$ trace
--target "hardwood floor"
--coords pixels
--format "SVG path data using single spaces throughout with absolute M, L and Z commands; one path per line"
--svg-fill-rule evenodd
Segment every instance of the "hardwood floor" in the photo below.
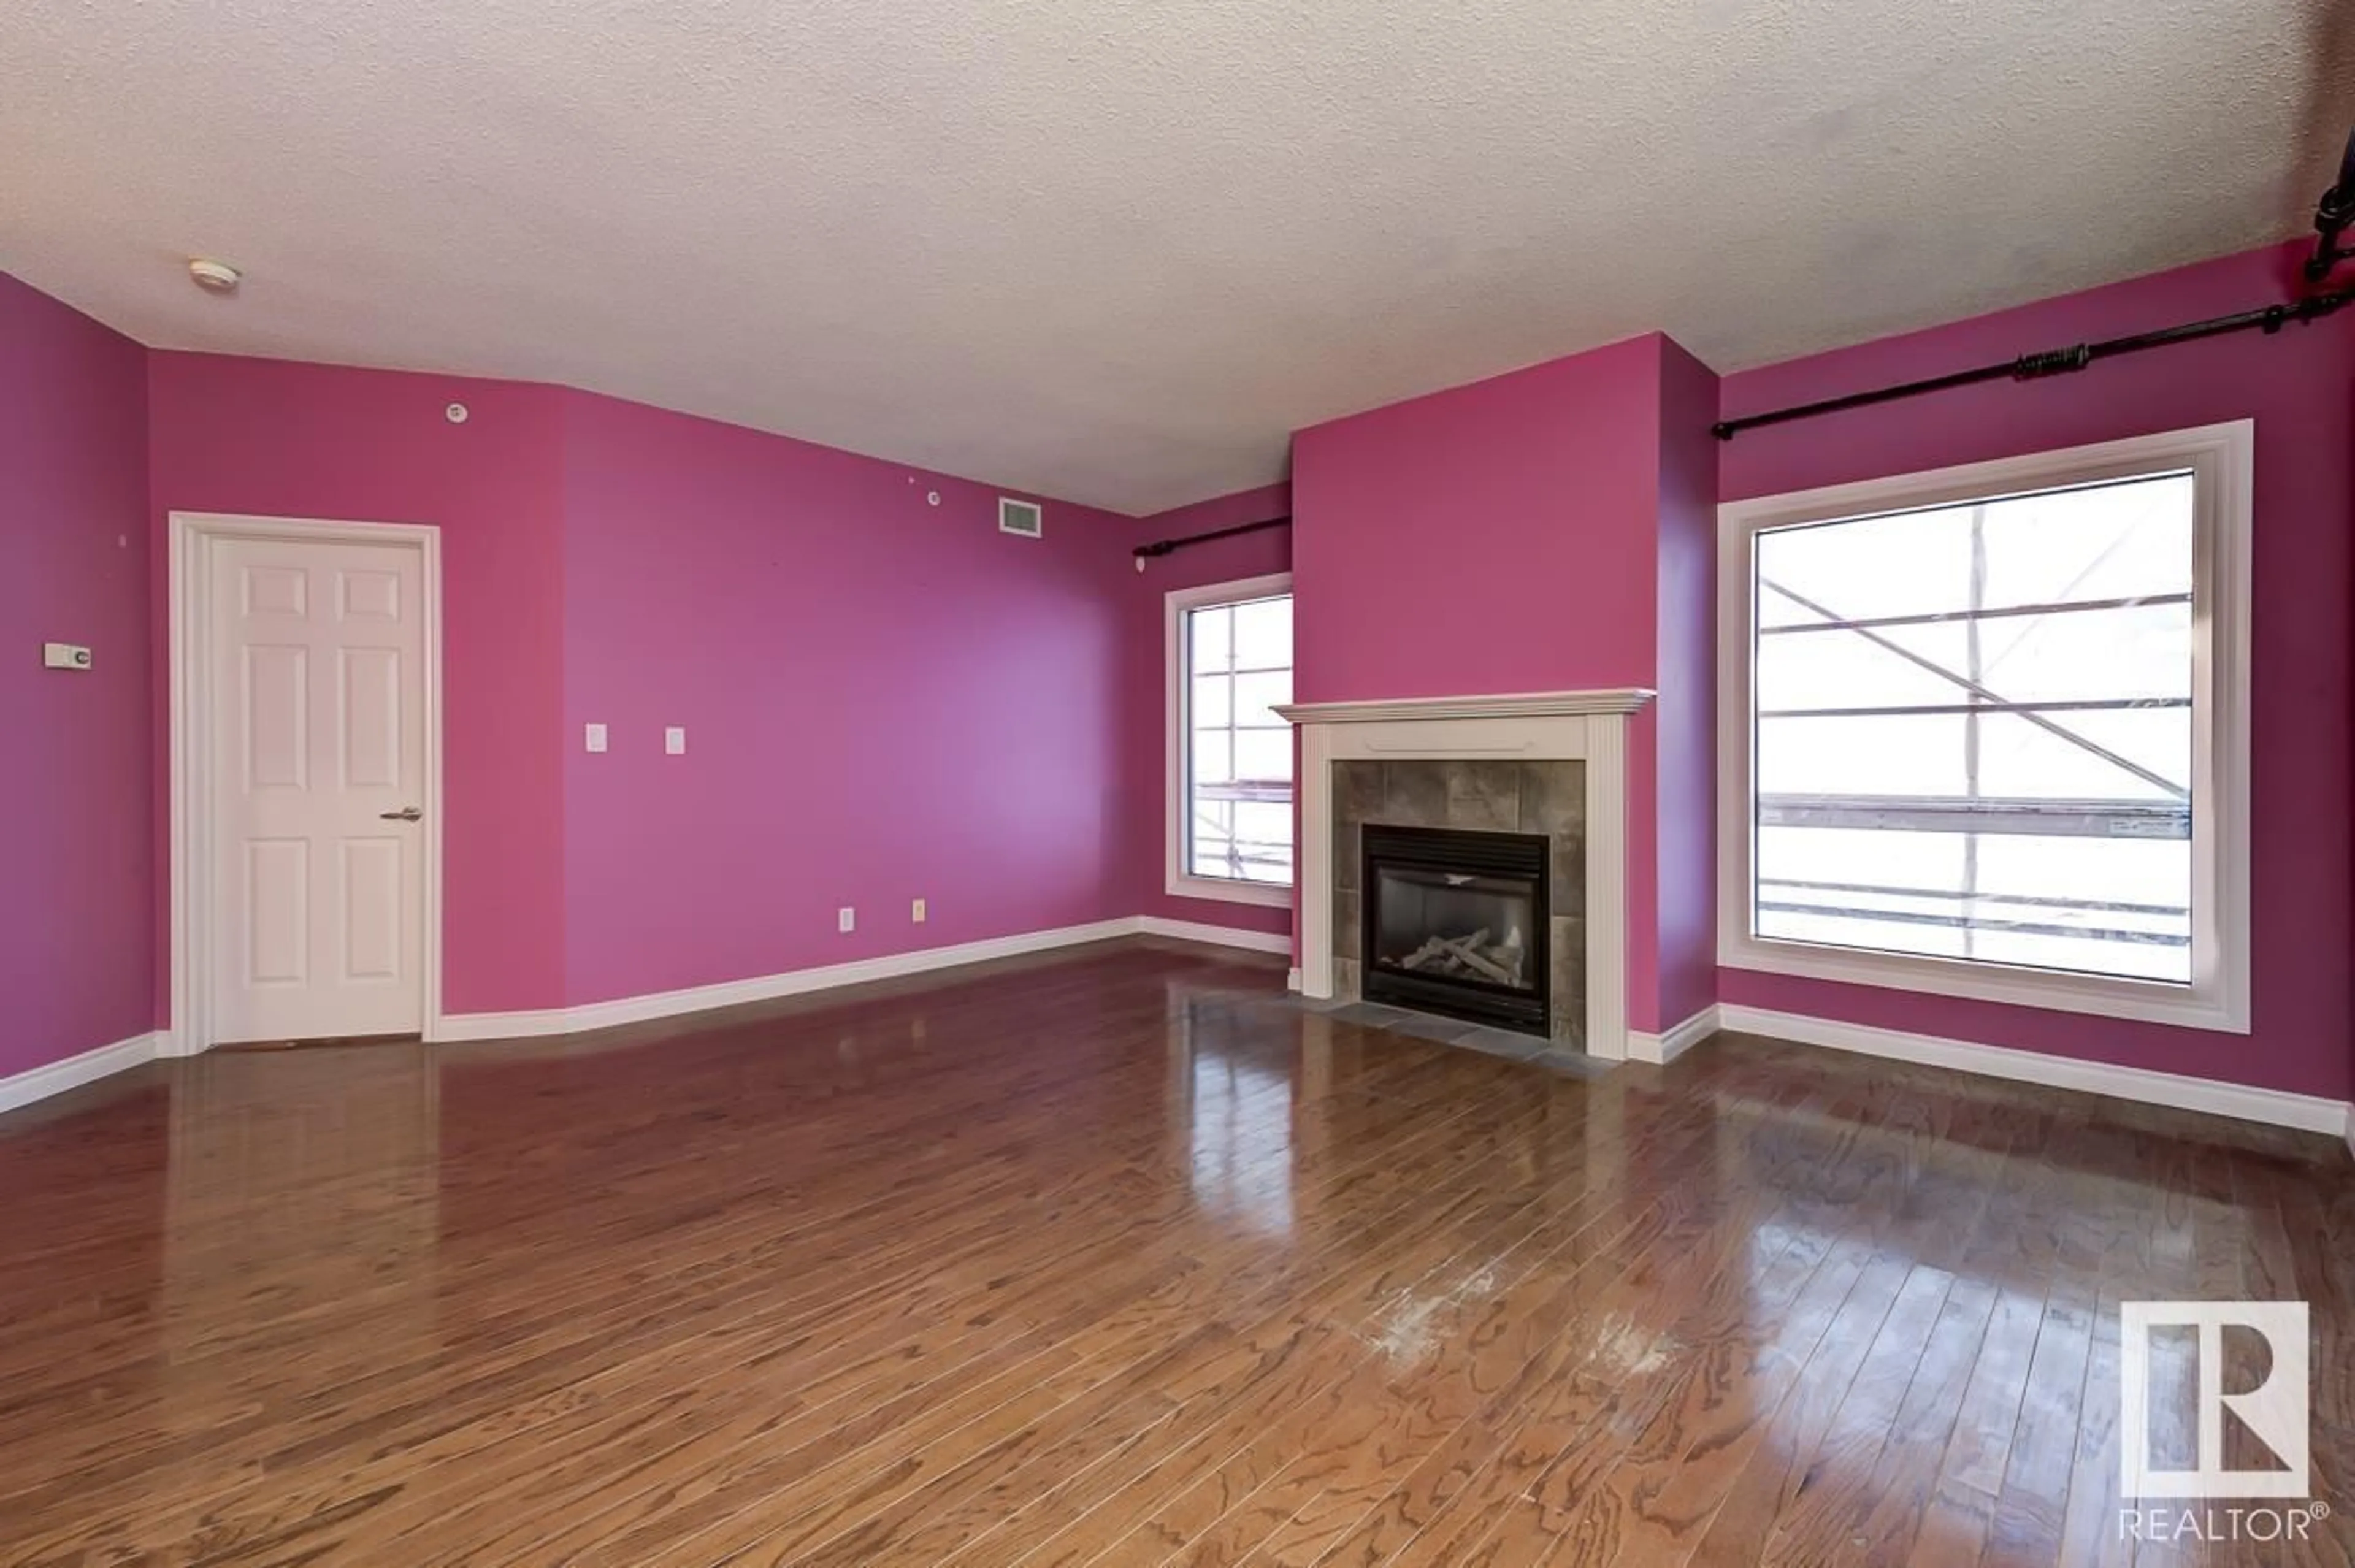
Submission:
M 2117 1304 L 2139 1297 L 2303 1297 L 2314 1313 L 2315 1497 L 2355 1505 L 2355 1168 L 2335 1142 L 1725 1036 L 1664 1070 L 1628 1066 L 1588 1079 L 1335 1020 L 1283 1000 L 1280 970 L 1179 947 L 1133 942 L 583 1042 L 225 1053 L 151 1068 L 0 1121 L 0 1560 L 8 1563 L 559 1564 L 1340 1565 L 2349 1563 L 2350 1531 L 2326 1519 L 2303 1541 L 2223 1545 L 2120 1537 Z M 2189 1453 L 2194 1367 L 2180 1344 L 2158 1357 L 2163 1435 Z

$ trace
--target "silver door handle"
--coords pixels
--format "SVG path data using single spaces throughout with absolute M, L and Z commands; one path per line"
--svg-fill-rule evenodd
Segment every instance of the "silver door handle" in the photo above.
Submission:
M 423 813 L 420 806 L 411 805 L 397 810 L 379 813 L 380 819 L 387 820 L 415 822 L 421 819 Z

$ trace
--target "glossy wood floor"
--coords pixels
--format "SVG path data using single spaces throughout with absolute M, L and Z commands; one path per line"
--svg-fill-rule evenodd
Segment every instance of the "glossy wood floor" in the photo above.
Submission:
M 1338 1022 L 1284 1003 L 1277 969 L 1134 943 L 599 1042 L 224 1054 L 153 1068 L 0 1121 L 0 1563 L 304 1564 L 1374 1564 L 2348 1562 L 2350 1533 L 2327 1522 L 2306 1543 L 2221 1548 L 2119 1538 L 2116 1303 L 2139 1296 L 2302 1296 L 2316 1315 L 2318 1496 L 2355 1503 L 2355 1179 L 2339 1145 L 1723 1036 L 1665 1071 L 1629 1066 L 1590 1081 Z M 2161 1409 L 2193 1372 L 2162 1358 Z

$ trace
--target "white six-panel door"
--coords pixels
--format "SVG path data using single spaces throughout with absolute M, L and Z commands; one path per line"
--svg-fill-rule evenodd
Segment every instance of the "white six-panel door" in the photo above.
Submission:
M 424 846 L 426 673 L 422 557 L 414 545 L 218 538 L 208 548 L 208 633 L 200 677 L 207 682 L 208 808 L 197 849 L 208 856 L 209 908 L 191 912 L 209 924 L 211 1042 L 411 1033 L 423 1027 Z

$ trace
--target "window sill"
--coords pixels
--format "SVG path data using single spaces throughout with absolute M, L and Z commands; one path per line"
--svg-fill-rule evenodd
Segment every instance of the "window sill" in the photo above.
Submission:
M 2222 996 L 2220 988 L 2073 975 L 1989 964 L 1844 949 L 1727 933 L 1721 935 L 1718 961 L 1721 967 L 2012 1006 L 2077 1013 L 2243 1035 L 2250 1032 L 2246 1004 Z
M 1188 876 L 1171 876 L 1166 882 L 1165 892 L 1169 896 L 1273 908 L 1290 909 L 1295 901 L 1293 885 L 1248 882 Z

